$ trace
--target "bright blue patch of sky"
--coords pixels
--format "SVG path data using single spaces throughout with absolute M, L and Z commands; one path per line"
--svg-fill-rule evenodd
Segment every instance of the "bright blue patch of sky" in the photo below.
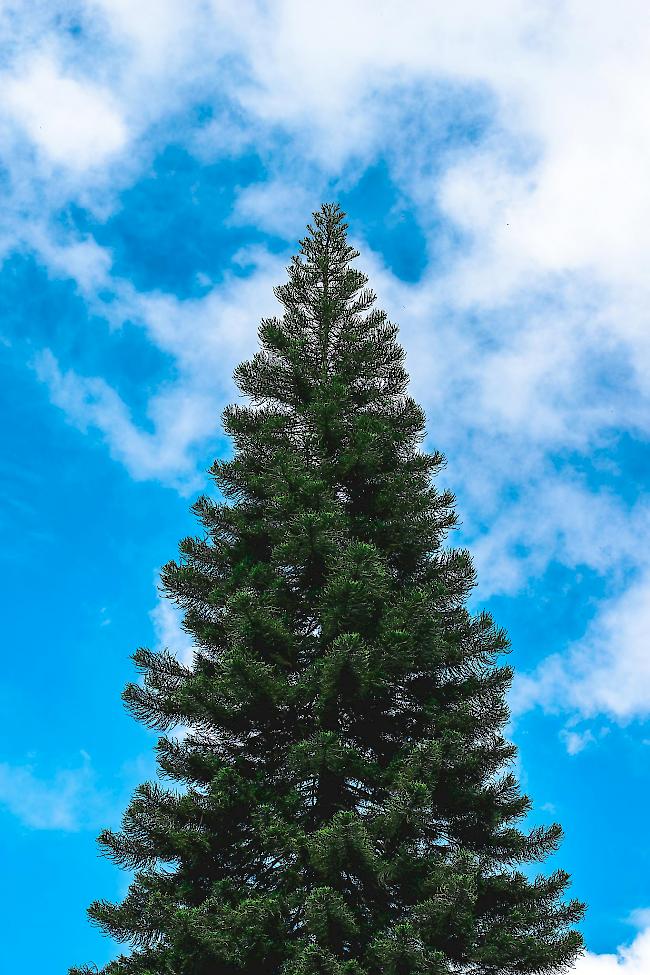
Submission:
M 536 662 L 582 637 L 588 624 L 595 615 L 599 601 L 607 594 L 607 581 L 588 568 L 571 568 L 555 562 L 550 564 L 542 576 L 529 584 L 525 598 L 513 600 L 511 596 L 493 594 L 488 601 L 481 599 L 481 605 L 488 609 L 499 624 L 506 627 L 511 641 L 513 666 L 525 672 L 531 670 Z
M 572 895 L 587 900 L 589 908 L 583 928 L 590 951 L 612 952 L 612 946 L 633 937 L 628 921 L 631 903 L 647 903 L 647 866 L 637 871 L 638 862 L 648 863 L 650 853 L 638 844 L 650 796 L 647 768 L 650 731 L 644 721 L 621 727 L 602 717 L 586 721 L 577 716 L 567 730 L 567 714 L 558 706 L 558 714 L 534 710 L 516 718 L 512 734 L 518 746 L 523 790 L 533 798 L 532 823 L 561 822 L 566 836 L 558 854 L 545 867 L 569 869 L 573 875 Z M 563 654 L 571 644 L 580 640 L 596 615 L 600 601 L 607 593 L 607 580 L 592 571 L 552 564 L 541 577 L 532 581 L 520 597 L 494 596 L 481 604 L 509 634 L 512 653 L 505 659 L 520 673 L 530 672 L 537 662 L 554 653 Z M 558 744 L 566 730 L 594 736 L 577 755 L 567 755 Z M 612 878 L 620 875 L 620 863 L 637 864 L 623 885 L 612 884 Z M 622 796 L 634 795 L 634 803 L 625 803 L 625 829 L 620 829 Z
M 224 160 L 207 166 L 181 147 L 170 146 L 154 161 L 151 172 L 121 195 L 119 210 L 104 224 L 97 222 L 87 213 L 75 212 L 73 218 L 81 232 L 92 233 L 97 242 L 111 251 L 116 276 L 128 278 L 139 290 L 147 291 L 159 289 L 172 292 L 180 298 L 201 296 L 228 271 L 233 269 L 232 258 L 242 247 L 261 242 L 273 250 L 274 239 L 250 226 L 235 226 L 230 217 L 240 187 L 266 179 L 263 163 L 255 154 Z
M 355 219 L 363 229 L 365 239 L 372 249 L 381 255 L 387 267 L 402 280 L 414 282 L 419 279 L 428 262 L 426 237 L 419 225 L 409 201 L 402 196 L 391 178 L 388 163 L 384 160 L 367 169 L 352 189 L 339 193 L 339 201 L 344 210 L 355 214 Z
M 595 445 L 588 455 L 581 452 L 571 452 L 555 459 L 557 469 L 571 472 L 576 476 L 584 478 L 592 490 L 605 490 L 629 508 L 634 507 L 643 497 L 646 489 L 648 470 L 650 470 L 650 444 L 627 431 L 615 430 L 601 444 Z
M 122 688 L 134 675 L 128 656 L 140 644 L 153 644 L 154 636 L 147 610 L 155 605 L 154 568 L 175 555 L 178 536 L 194 529 L 185 498 L 152 482 L 134 485 L 126 472 L 109 458 L 99 438 L 85 439 L 49 406 L 46 393 L 7 348 L 0 348 L 0 413 L 13 420 L 3 426 L 3 459 L 0 465 L 0 570 L 3 593 L 4 656 L 0 690 L 4 724 L 16 732 L 3 738 L 2 761 L 18 769 L 30 768 L 36 780 L 53 783 L 58 771 L 83 767 L 82 751 L 89 753 L 96 786 L 106 796 L 102 807 L 86 817 L 84 796 L 72 804 L 80 820 L 78 830 L 35 830 L 0 805 L 0 851 L 11 888 L 1 903 L 6 926 L 23 958 L 23 971 L 65 971 L 73 961 L 107 961 L 114 951 L 84 919 L 85 908 L 94 897 L 120 897 L 125 883 L 112 866 L 98 858 L 94 838 L 101 825 L 116 825 L 133 788 L 150 774 L 153 737 L 128 716 L 119 702 Z M 35 795 L 32 802 L 43 805 L 44 818 L 58 797 L 55 787 L 48 796 Z M 38 937 L 34 937 L 33 904 L 38 912 Z
M 646 846 L 639 843 L 639 836 L 644 834 L 650 791 L 647 774 L 648 750 L 643 731 L 636 727 L 625 728 L 590 722 L 596 741 L 575 756 L 561 757 L 555 744 L 566 720 L 534 712 L 517 721 L 515 735 L 520 751 L 521 766 L 525 770 L 524 789 L 534 800 L 537 821 L 559 821 L 565 829 L 565 838 L 559 853 L 554 859 L 554 866 L 572 869 L 574 883 L 571 894 L 588 901 L 589 909 L 583 927 L 590 949 L 597 952 L 611 952 L 613 946 L 632 937 L 629 925 L 630 905 L 647 903 L 647 878 L 650 867 L 650 856 Z M 614 883 L 613 878 L 620 877 L 623 863 L 635 866 L 625 873 L 625 883 Z M 576 726 L 578 731 L 584 731 L 584 724 Z

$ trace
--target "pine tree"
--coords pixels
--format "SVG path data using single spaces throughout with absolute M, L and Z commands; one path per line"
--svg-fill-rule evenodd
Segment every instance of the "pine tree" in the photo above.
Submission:
M 204 534 L 180 543 L 181 561 L 165 566 L 162 587 L 181 608 L 196 649 L 193 665 L 184 667 L 171 653 L 139 649 L 134 659 L 144 679 L 125 688 L 125 704 L 140 721 L 163 732 L 185 724 L 185 736 L 159 737 L 158 769 L 176 788 L 152 781 L 137 788 L 119 832 L 103 831 L 99 843 L 113 860 L 136 873 L 123 903 L 95 902 L 88 913 L 109 936 L 131 945 L 131 951 L 103 969 L 105 975 L 404 975 L 547 973 L 563 971 L 581 951 L 582 940 L 572 926 L 583 914 L 581 903 L 562 900 L 569 876 L 561 870 L 531 880 L 525 865 L 542 860 L 559 845 L 561 827 L 525 829 L 521 823 L 531 807 L 510 768 L 516 748 L 503 737 L 511 670 L 497 661 L 508 640 L 486 612 L 470 615 L 465 605 L 475 577 L 468 552 L 442 547 L 456 520 L 451 493 L 436 490 L 432 478 L 444 462 L 440 454 L 421 451 L 425 414 L 407 393 L 408 380 L 395 326 L 374 305 L 366 277 L 350 263 L 360 255 L 347 243 L 344 213 L 327 204 L 315 216 L 284 285 L 274 290 L 284 315 L 261 321 L 259 352 L 237 368 L 234 379 L 247 400 L 224 410 L 224 427 L 234 442 L 234 456 L 210 469 L 223 501 L 201 497 L 194 506 Z

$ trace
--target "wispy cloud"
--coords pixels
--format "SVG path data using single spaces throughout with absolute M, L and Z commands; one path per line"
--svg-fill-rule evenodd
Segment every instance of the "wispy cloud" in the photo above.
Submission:
M 169 600 L 161 596 L 150 614 L 154 627 L 158 648 L 168 650 L 184 663 L 189 664 L 193 660 L 194 646 L 192 640 L 186 631 L 182 628 L 181 614 L 175 605 Z
M 562 653 L 554 653 L 543 661 L 532 675 L 518 675 L 511 702 L 515 715 L 537 706 L 553 712 L 571 711 L 588 718 L 601 713 L 622 722 L 637 718 L 647 718 L 650 713 L 650 573 L 646 572 L 618 595 L 602 603 L 584 638 Z
M 196 469 L 196 454 L 217 432 L 220 412 L 232 393 L 231 374 L 236 363 L 252 350 L 261 308 L 275 308 L 272 289 L 280 274 L 281 262 L 262 251 L 252 250 L 246 257 L 257 269 L 248 277 L 230 276 L 201 299 L 183 301 L 170 294 L 140 294 L 125 281 L 113 280 L 115 300 L 106 308 L 96 301 L 92 306 L 99 314 L 104 310 L 118 326 L 128 318 L 139 324 L 153 343 L 173 359 L 179 378 L 151 396 L 147 409 L 151 429 L 145 431 L 133 419 L 127 402 L 100 376 L 82 376 L 73 369 L 64 370 L 51 349 L 42 350 L 34 359 L 35 374 L 47 386 L 53 404 L 63 410 L 68 420 L 83 430 L 100 430 L 114 458 L 124 464 L 135 479 L 158 478 L 185 491 L 200 484 Z M 97 266 L 97 254 L 84 252 L 91 262 L 82 269 L 87 281 Z
M 568 755 L 576 755 L 583 751 L 588 746 L 596 741 L 596 738 L 591 730 L 587 729 L 581 732 L 565 729 L 561 736 L 565 744 Z
M 78 831 L 82 829 L 95 829 L 107 818 L 109 808 L 112 815 L 116 801 L 100 789 L 89 757 L 82 752 L 82 762 L 75 767 L 57 770 L 49 776 L 42 776 L 34 765 L 13 765 L 0 762 L 0 805 L 20 820 L 23 825 L 31 829 L 46 830 Z

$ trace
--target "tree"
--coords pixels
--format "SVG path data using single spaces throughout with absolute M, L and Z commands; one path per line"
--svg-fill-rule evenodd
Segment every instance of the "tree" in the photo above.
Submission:
M 131 945 L 133 951 L 104 968 L 106 975 L 403 975 L 549 973 L 564 970 L 580 952 L 582 940 L 572 926 L 584 913 L 581 903 L 562 900 L 569 878 L 562 870 L 530 880 L 522 865 L 542 860 L 559 845 L 561 828 L 522 828 L 530 806 L 510 768 L 516 748 L 503 737 L 511 670 L 497 661 L 508 640 L 486 612 L 470 615 L 465 605 L 475 577 L 468 552 L 442 547 L 456 520 L 451 493 L 436 490 L 432 477 L 444 463 L 441 454 L 421 452 L 425 414 L 407 393 L 408 380 L 395 326 L 376 308 L 365 276 L 350 263 L 360 255 L 347 243 L 344 214 L 334 205 L 323 205 L 288 270 L 289 282 L 274 290 L 285 313 L 261 322 L 259 351 L 234 374 L 246 402 L 225 409 L 224 426 L 234 442 L 234 456 L 210 469 L 224 501 L 201 497 L 194 506 L 204 534 L 181 541 L 181 559 L 162 570 L 163 590 L 184 609 L 184 625 L 195 641 L 194 664 L 185 667 L 170 653 L 139 649 L 134 658 L 144 681 L 127 685 L 123 699 L 136 718 L 161 732 L 185 724 L 186 735 L 158 739 L 159 773 L 181 787 L 174 790 L 152 781 L 137 788 L 119 832 L 103 831 L 99 841 L 110 858 L 136 873 L 123 903 L 94 902 L 88 912 L 107 934 Z

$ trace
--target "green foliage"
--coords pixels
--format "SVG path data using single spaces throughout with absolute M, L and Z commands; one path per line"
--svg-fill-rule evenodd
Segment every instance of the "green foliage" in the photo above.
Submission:
M 184 723 L 185 737 L 160 737 L 157 752 L 160 774 L 178 787 L 149 782 L 136 790 L 119 832 L 103 831 L 99 842 L 112 860 L 136 873 L 122 903 L 95 902 L 89 913 L 105 932 L 132 949 L 104 969 L 104 975 L 412 975 L 549 973 L 562 971 L 582 949 L 574 929 L 583 905 L 562 900 L 569 879 L 562 871 L 531 881 L 516 865 L 543 860 L 561 841 L 559 826 L 526 830 L 521 825 L 530 805 L 510 770 L 515 748 L 503 737 L 511 670 L 497 661 L 508 640 L 486 613 L 471 617 L 464 604 L 475 579 L 469 554 L 444 548 L 446 532 L 456 524 L 451 494 L 437 491 L 432 477 L 442 465 L 441 455 L 421 452 L 425 415 L 411 397 L 396 328 L 376 308 L 365 277 L 350 264 L 357 254 L 348 244 L 341 211 L 324 205 L 289 268 L 289 282 L 275 290 L 285 314 L 261 322 L 259 351 L 234 374 L 246 401 L 226 408 L 223 422 L 236 447 L 232 460 L 216 462 L 211 471 L 223 501 L 200 498 L 194 506 L 204 534 L 181 542 L 181 560 L 164 567 L 165 592 L 182 607 L 197 649 L 192 666 L 183 666 L 169 653 L 138 650 L 134 659 L 143 679 L 126 687 L 124 701 L 138 719 L 163 732 Z

